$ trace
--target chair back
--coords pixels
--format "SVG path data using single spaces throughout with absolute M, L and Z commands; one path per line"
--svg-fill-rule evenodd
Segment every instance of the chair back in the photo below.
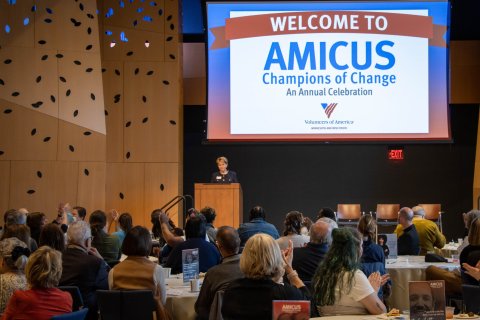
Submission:
M 476 314 L 480 314 L 480 286 L 476 285 L 470 285 L 462 284 L 462 290 L 463 298 L 465 309 L 468 312 L 472 312 Z
M 362 214 L 360 208 L 361 210 L 360 204 L 338 204 L 337 209 L 336 218 L 337 216 L 337 223 L 339 226 L 342 225 L 356 225 L 360 219 Z
M 377 204 L 376 212 L 376 216 L 377 224 L 382 223 L 389 223 L 394 222 L 396 225 L 398 218 L 398 213 L 400 209 L 400 205 L 398 204 Z
M 83 299 L 80 291 L 78 287 L 76 286 L 58 286 L 58 289 L 70 293 L 73 302 L 72 309 L 74 311 L 81 309 L 84 305 Z
M 86 317 L 89 309 L 88 308 L 85 308 L 69 313 L 61 315 L 54 316 L 50 319 L 53 320 L 84 320 Z
M 97 301 L 100 314 L 102 320 L 125 320 L 129 319 L 144 320 L 149 320 L 153 319 L 153 315 L 156 310 L 156 306 L 154 300 L 152 290 L 133 290 L 129 291 L 111 290 L 97 290 Z

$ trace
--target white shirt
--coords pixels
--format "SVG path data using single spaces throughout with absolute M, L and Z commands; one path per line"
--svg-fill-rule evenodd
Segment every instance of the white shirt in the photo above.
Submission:
M 283 236 L 276 240 L 279 245 L 281 250 L 283 250 L 287 249 L 289 244 L 289 240 L 291 240 L 293 244 L 293 248 L 304 247 L 306 243 L 310 242 L 310 238 L 309 236 L 293 234 L 294 235 Z
M 354 275 L 351 292 L 346 292 L 347 288 L 340 289 L 338 285 L 335 289 L 335 304 L 330 306 L 319 306 L 318 310 L 321 316 L 348 315 L 354 315 L 369 314 L 368 311 L 360 301 L 376 291 L 373 288 L 365 275 L 361 270 L 357 270 Z M 344 273 L 344 283 L 347 283 L 350 272 Z

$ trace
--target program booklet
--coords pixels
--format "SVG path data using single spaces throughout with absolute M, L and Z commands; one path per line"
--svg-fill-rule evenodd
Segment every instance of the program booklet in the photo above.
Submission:
M 410 281 L 409 286 L 410 320 L 442 320 L 446 318 L 445 309 L 446 302 L 445 301 L 445 282 L 442 280 L 433 280 L 429 281 Z
M 273 313 L 272 320 L 305 320 L 310 319 L 310 301 L 296 300 L 273 300 Z
M 183 282 L 186 283 L 190 282 L 190 280 L 199 278 L 199 252 L 198 247 L 194 249 L 188 249 L 182 250 L 182 264 L 183 278 Z

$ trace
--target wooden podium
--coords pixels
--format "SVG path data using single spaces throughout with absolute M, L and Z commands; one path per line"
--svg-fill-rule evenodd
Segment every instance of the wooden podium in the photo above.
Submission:
M 241 186 L 239 183 L 224 184 L 212 183 L 195 183 L 194 187 L 195 207 L 198 211 L 207 206 L 214 208 L 217 216 L 214 222 L 215 227 L 225 226 L 231 226 L 235 228 L 239 227 L 243 220 L 243 196 Z

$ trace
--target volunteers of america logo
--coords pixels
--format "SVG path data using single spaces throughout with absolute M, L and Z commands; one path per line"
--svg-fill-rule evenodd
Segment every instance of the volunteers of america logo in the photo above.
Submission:
M 331 118 L 330 117 L 337 105 L 337 103 L 331 103 L 329 104 L 325 103 L 321 103 L 322 108 L 323 108 L 325 113 L 327 116 L 327 118 Z

